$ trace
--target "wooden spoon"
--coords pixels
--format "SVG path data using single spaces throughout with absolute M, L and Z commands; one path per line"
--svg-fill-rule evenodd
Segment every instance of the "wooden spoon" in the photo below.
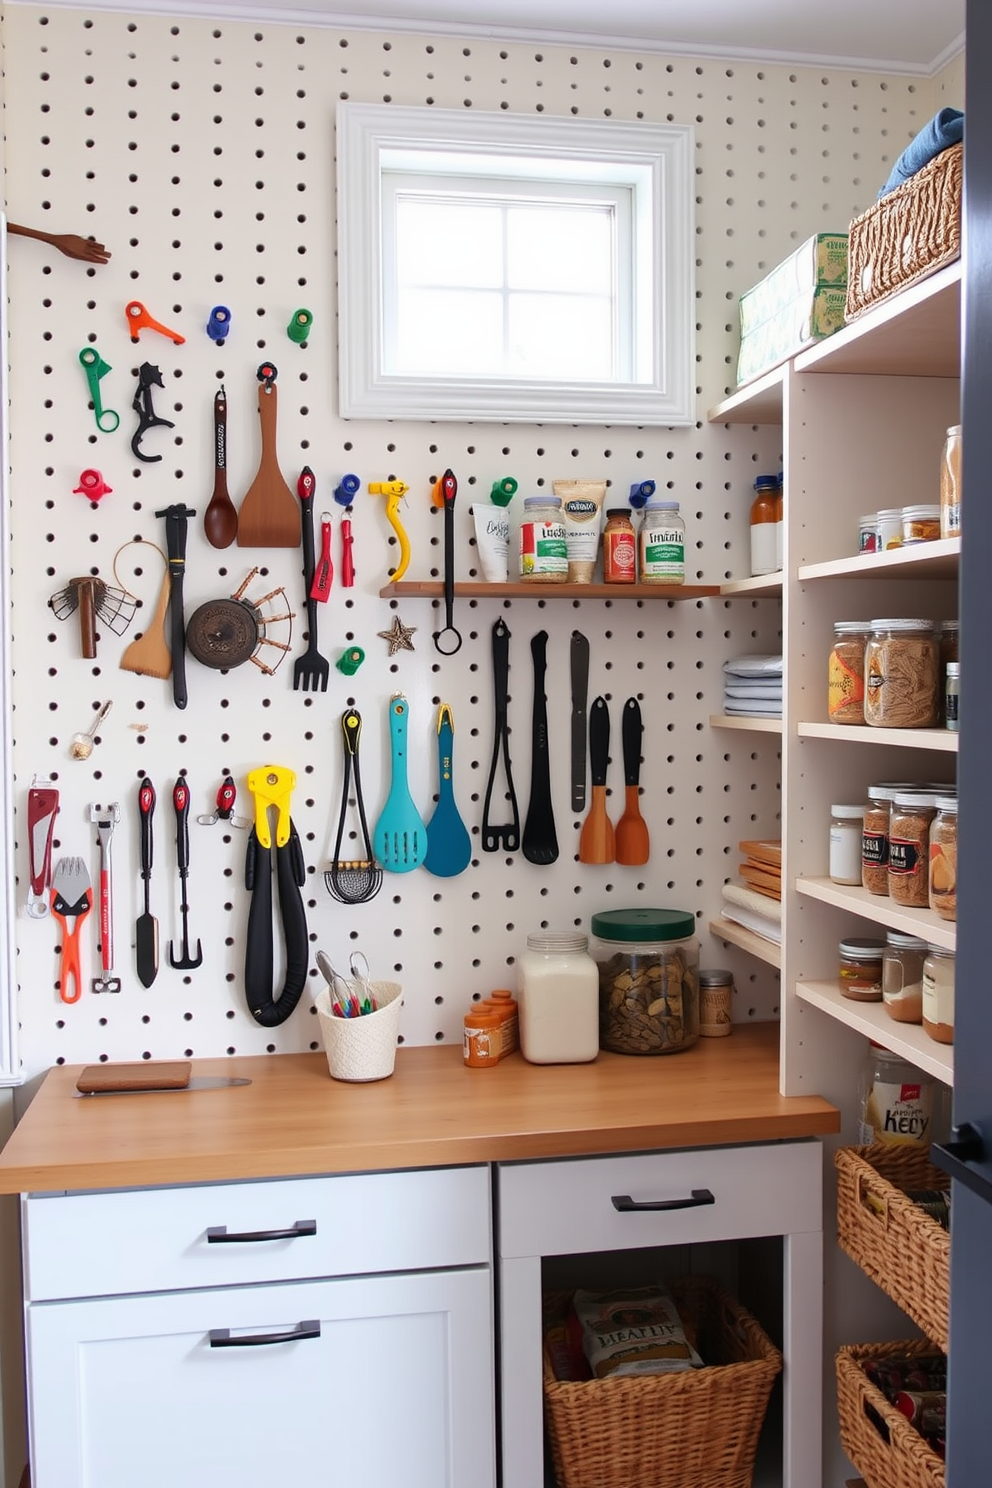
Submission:
M 625 809 L 615 829 L 616 862 L 626 865 L 642 865 L 648 861 L 650 844 L 648 828 L 640 813 L 639 802 L 639 776 L 641 757 L 641 743 L 643 728 L 640 708 L 636 698 L 629 698 L 625 704 L 622 719 L 622 734 L 625 789 Z
M 230 546 L 238 533 L 238 513 L 228 494 L 226 464 L 226 431 L 227 409 L 225 388 L 221 386 L 214 398 L 215 476 L 213 493 L 204 515 L 204 531 L 208 541 L 214 547 L 220 549 Z
M 239 513 L 237 539 L 239 546 L 268 548 L 277 547 L 297 548 L 301 542 L 301 516 L 298 502 L 282 475 L 278 465 L 276 441 L 277 411 L 276 369 L 270 364 L 263 364 L 259 369 L 259 389 L 258 394 L 262 444 L 261 458 L 257 474 L 244 499 Z
M 615 833 L 606 811 L 606 781 L 609 755 L 610 725 L 608 705 L 601 695 L 594 700 L 590 712 L 590 736 L 589 747 L 592 789 L 590 809 L 580 831 L 579 861 L 589 864 L 605 864 L 615 861 Z
M 155 611 L 145 632 L 127 646 L 121 656 L 119 664 L 120 668 L 139 674 L 166 679 L 172 674 L 172 658 L 165 636 L 165 619 L 171 593 L 171 576 L 167 567 L 162 582 Z

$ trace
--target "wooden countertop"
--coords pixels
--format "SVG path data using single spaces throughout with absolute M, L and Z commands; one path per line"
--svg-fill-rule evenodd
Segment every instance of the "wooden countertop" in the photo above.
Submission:
M 0 1192 L 98 1189 L 438 1166 L 494 1161 L 741 1143 L 837 1132 L 840 1113 L 821 1097 L 782 1097 L 778 1091 L 778 1024 L 741 1026 L 727 1039 L 704 1039 L 692 1050 L 678 1056 L 641 1058 L 602 1053 L 592 1065 L 533 1066 L 516 1054 L 490 1070 L 468 1070 L 457 1045 L 400 1048 L 393 1077 L 370 1085 L 344 1084 L 331 1080 L 323 1053 L 196 1060 L 193 1075 L 249 1076 L 251 1086 L 189 1092 L 80 1097 L 74 1093 L 80 1065 L 52 1069 L 0 1156 Z

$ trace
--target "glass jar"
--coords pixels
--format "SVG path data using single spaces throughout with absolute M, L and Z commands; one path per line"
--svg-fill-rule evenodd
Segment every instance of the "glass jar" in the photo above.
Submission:
M 902 519 L 902 508 L 879 509 L 878 515 L 879 531 L 879 551 L 885 551 L 897 548 L 901 545 Z
M 750 509 L 750 564 L 752 576 L 764 575 L 778 571 L 776 527 L 778 479 L 776 475 L 759 475 L 754 482 L 755 496 Z
M 930 827 L 929 838 L 929 907 L 944 920 L 956 921 L 956 879 L 958 802 L 956 797 L 942 797 L 937 800 L 937 814 Z
M 616 1053 L 654 1055 L 680 1052 L 696 1043 L 699 1032 L 699 948 L 695 933 L 695 917 L 690 911 L 645 908 L 602 912 L 592 915 L 590 952 L 598 965 L 599 993 L 599 1038 L 601 1047 Z
M 938 648 L 939 654 L 938 669 L 942 686 L 941 691 L 939 723 L 946 724 L 947 665 L 952 662 L 959 663 L 959 622 L 955 619 L 940 622 L 938 630 Z
M 784 566 L 784 474 L 780 473 L 778 477 L 775 498 L 776 570 L 781 571 Z
M 929 908 L 929 830 L 936 813 L 936 798 L 931 794 L 914 791 L 894 794 L 890 819 L 889 842 L 889 894 L 894 902 L 906 906 Z
M 928 949 L 923 971 L 922 1018 L 923 1030 L 934 1040 L 947 1046 L 954 1043 L 955 954 L 951 951 L 931 944 Z
M 879 783 L 868 787 L 868 801 L 864 813 L 862 841 L 862 884 L 871 894 L 887 896 L 889 892 L 888 879 L 890 814 L 893 795 L 897 789 L 905 790 L 912 789 L 910 784 Z
M 728 1036 L 732 1031 L 732 1014 L 734 987 L 732 971 L 720 969 L 700 969 L 699 974 L 699 1035 L 707 1037 Z
M 958 731 L 959 727 L 960 663 L 956 662 L 947 662 L 945 672 L 944 699 L 944 723 L 947 730 Z
M 877 512 L 862 515 L 859 519 L 859 536 L 858 549 L 859 553 L 867 553 L 879 551 L 880 547 L 880 540 L 878 516 Z
M 851 805 L 831 805 L 831 813 L 829 837 L 829 876 L 834 883 L 862 885 L 862 852 L 864 807 Z
M 920 1024 L 922 1018 L 922 1002 L 923 968 L 928 946 L 926 941 L 913 936 L 889 931 L 883 956 L 882 977 L 883 1004 L 890 1017 L 897 1022 Z
M 863 725 L 865 721 L 864 705 L 865 687 L 865 655 L 870 629 L 865 621 L 836 621 L 834 625 L 834 639 L 828 662 L 828 715 L 830 722 L 840 724 Z
M 885 946 L 881 940 L 871 938 L 849 937 L 839 943 L 839 988 L 842 996 L 850 1000 L 865 1002 L 877 1002 L 882 1000 L 882 962 Z
M 907 1145 L 929 1149 L 932 1133 L 934 1102 L 934 1080 L 922 1071 L 895 1053 L 872 1043 L 859 1080 L 859 1143 L 866 1145 L 875 1142 L 891 1145 Z
M 605 583 L 622 584 L 634 584 L 637 577 L 637 542 L 629 508 L 611 508 L 607 512 L 607 522 L 603 532 L 603 578 Z
M 640 583 L 647 584 L 680 585 L 685 583 L 685 526 L 678 502 L 649 500 L 644 507 L 638 531 L 638 570 Z
M 550 933 L 542 932 L 527 935 L 527 947 L 518 960 L 518 1007 L 520 1048 L 525 1059 L 537 1064 L 587 1062 L 596 1058 L 599 1049 L 598 1030 L 598 976 L 596 963 L 588 953 L 589 937 L 579 932 Z
M 932 622 L 927 619 L 873 619 L 865 656 L 865 722 L 872 726 L 898 728 L 930 727 L 936 722 L 939 697 L 938 645 Z
M 911 546 L 921 542 L 937 540 L 940 536 L 940 505 L 935 503 L 906 506 L 902 508 L 901 519 L 901 546 Z
M 948 428 L 942 452 L 940 467 L 940 534 L 943 539 L 960 536 L 961 528 L 962 424 Z
M 568 565 L 565 528 L 561 514 L 561 498 L 549 495 L 541 495 L 524 499 L 524 518 L 520 525 L 519 544 L 519 571 L 521 580 L 546 583 L 565 583 L 568 577 Z

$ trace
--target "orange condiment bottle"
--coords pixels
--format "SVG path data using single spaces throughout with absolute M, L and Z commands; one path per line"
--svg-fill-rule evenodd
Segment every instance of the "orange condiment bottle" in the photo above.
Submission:
M 463 1052 L 465 1065 L 474 1068 L 484 1068 L 498 1064 L 501 1052 L 501 1023 L 499 1014 L 480 1005 L 464 1015 Z
M 500 1056 L 503 1057 L 519 1049 L 519 1028 L 517 1003 L 510 990 L 501 989 L 492 991 L 490 998 L 481 1004 L 483 1009 L 496 1013 L 500 1020 Z

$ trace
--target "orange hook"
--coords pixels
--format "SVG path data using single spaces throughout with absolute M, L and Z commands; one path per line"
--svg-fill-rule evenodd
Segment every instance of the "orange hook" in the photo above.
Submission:
M 140 331 L 144 329 L 156 332 L 171 340 L 177 345 L 184 344 L 186 337 L 166 327 L 154 319 L 142 303 L 135 300 L 126 305 L 125 310 L 131 341 L 137 344 Z

